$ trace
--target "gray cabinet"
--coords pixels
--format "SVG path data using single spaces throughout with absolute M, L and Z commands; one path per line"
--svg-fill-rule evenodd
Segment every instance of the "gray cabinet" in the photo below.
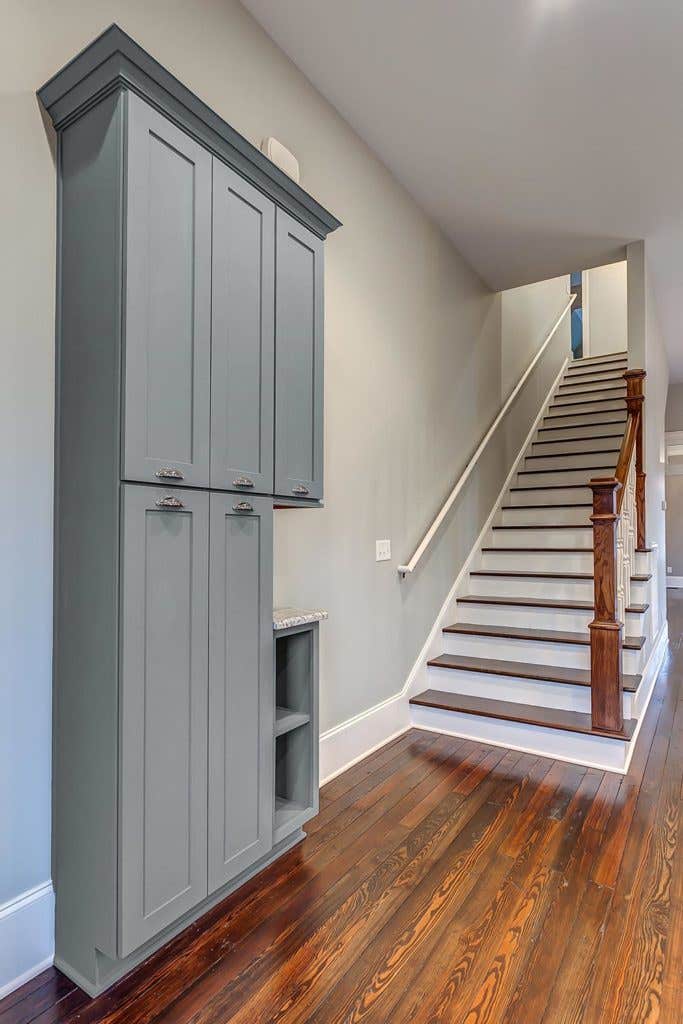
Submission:
M 267 499 L 212 493 L 211 498 L 209 676 L 209 828 L 208 832 L 209 892 L 218 889 L 271 850 L 273 836 L 272 742 L 274 723 L 272 684 L 273 658 L 272 612 L 272 502 Z
M 276 228 L 276 363 L 275 386 L 275 460 L 274 493 L 285 497 L 322 499 L 323 489 L 323 242 L 282 210 L 278 209 Z
M 290 502 L 322 496 L 322 240 L 339 222 L 114 25 L 45 84 L 39 95 L 58 132 L 58 255 L 54 625 L 53 879 L 55 887 L 55 964 L 92 995 L 100 993 L 301 837 L 300 826 L 315 806 L 316 734 L 313 705 L 275 723 L 272 617 L 272 492 L 275 479 Z M 305 718 L 306 731 L 291 730 Z
M 214 159 L 213 181 L 212 338 L 211 399 L 211 487 L 265 493 L 272 493 L 273 452 L 274 294 L 274 204 L 225 165 Z
M 174 478 L 186 484 L 206 487 L 209 483 L 211 223 L 211 154 L 132 92 L 128 96 L 127 131 L 125 298 L 124 474 L 127 479 L 157 482 L 161 478 Z
M 122 494 L 121 605 L 121 661 L 119 955 L 125 956 L 199 902 L 207 895 L 207 735 L 208 663 L 206 642 L 208 623 L 209 496 L 204 492 L 187 490 L 177 494 L 141 485 L 124 485 Z

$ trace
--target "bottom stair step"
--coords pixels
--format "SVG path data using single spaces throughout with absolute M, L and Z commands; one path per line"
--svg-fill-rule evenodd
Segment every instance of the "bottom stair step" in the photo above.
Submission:
M 587 670 L 576 668 L 565 668 L 554 666 L 457 655 L 443 654 L 428 661 L 429 666 L 461 671 L 468 671 L 517 678 L 530 679 L 558 683 L 563 683 L 589 687 L 591 683 L 591 673 Z M 623 689 L 627 692 L 635 692 L 641 680 L 640 675 L 623 675 Z
M 461 695 L 433 689 L 429 689 L 409 699 L 412 705 L 426 707 L 478 716 L 498 719 L 547 728 L 627 741 L 631 739 L 637 722 L 633 719 L 624 721 L 622 732 L 594 730 L 591 723 L 591 716 L 586 713 L 527 705 L 511 702 Z

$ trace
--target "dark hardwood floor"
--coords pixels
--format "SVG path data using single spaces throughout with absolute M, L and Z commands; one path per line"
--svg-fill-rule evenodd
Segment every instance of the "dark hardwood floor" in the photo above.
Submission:
M 621 776 L 415 730 L 379 750 L 323 788 L 320 815 L 310 824 L 308 838 L 100 999 L 91 1001 L 55 970 L 46 972 L 0 1003 L 0 1024 L 240 1024 L 453 1022 L 457 1024 L 679 1024 L 683 1019 L 683 840 L 679 841 L 683 771 L 683 591 L 672 591 L 669 598 L 671 647 L 643 726 L 629 773 Z

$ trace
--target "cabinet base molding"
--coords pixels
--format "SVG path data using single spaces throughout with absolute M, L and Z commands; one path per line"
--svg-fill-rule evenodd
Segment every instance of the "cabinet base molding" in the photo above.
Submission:
M 272 848 L 268 855 L 203 901 L 167 929 L 124 959 L 113 959 L 96 950 L 94 952 L 92 976 L 88 976 L 58 954 L 54 958 L 54 965 L 91 997 L 96 997 L 120 980 L 153 954 L 159 952 L 172 939 L 218 905 L 244 884 L 306 838 L 305 832 L 299 829 Z

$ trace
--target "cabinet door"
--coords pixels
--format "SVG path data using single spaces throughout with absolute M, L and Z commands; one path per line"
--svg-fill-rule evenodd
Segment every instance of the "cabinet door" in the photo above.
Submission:
M 268 852 L 272 846 L 274 701 L 272 607 L 272 500 L 214 493 L 211 498 L 210 617 L 209 654 L 209 890 L 214 891 Z
M 278 208 L 276 230 L 276 344 L 275 493 L 287 497 L 322 498 L 323 453 L 323 242 Z
M 211 414 L 211 487 L 272 493 L 273 473 L 274 237 L 275 208 L 272 202 L 218 160 L 213 161 L 212 325 Z
M 122 503 L 120 713 L 121 717 L 120 760 L 119 953 L 124 957 L 207 896 L 207 807 L 208 584 L 209 498 L 207 492 L 153 488 L 142 485 L 124 485 Z
M 194 486 L 209 486 L 211 215 L 211 155 L 133 93 L 128 94 L 125 340 L 124 477 L 129 480 L 158 481 L 169 477 Z

